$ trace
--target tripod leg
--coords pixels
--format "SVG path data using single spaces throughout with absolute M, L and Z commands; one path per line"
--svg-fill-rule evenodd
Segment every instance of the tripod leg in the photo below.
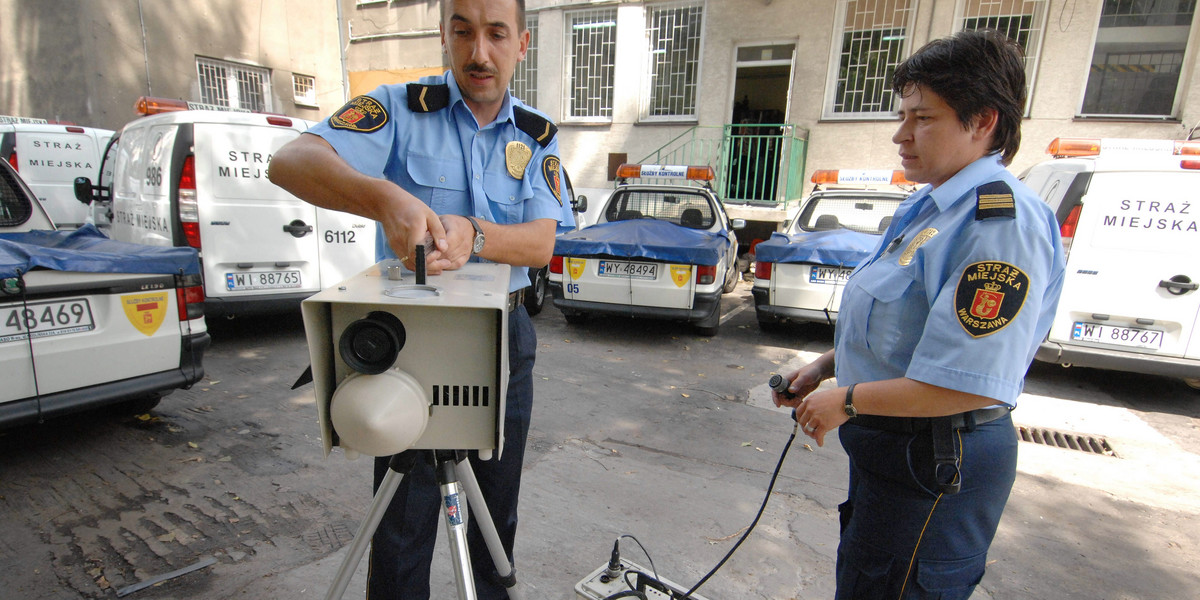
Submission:
M 467 541 L 467 523 L 466 504 L 462 502 L 462 487 L 456 473 L 456 454 L 452 451 L 436 451 L 435 470 L 443 500 L 449 545 L 454 563 L 454 575 L 460 600 L 476 600 L 477 592 L 475 588 Z
M 469 461 L 462 460 L 459 475 L 467 496 L 469 505 L 476 513 L 475 517 L 497 571 L 505 585 L 510 600 L 521 600 L 521 596 L 516 587 L 516 580 L 515 573 L 505 551 Z
M 405 474 L 409 473 L 415 463 L 417 453 L 410 450 L 394 456 L 389 463 L 389 469 L 383 479 L 365 518 L 359 528 L 324 600 L 341 600 L 354 574 L 371 539 L 394 496 Z

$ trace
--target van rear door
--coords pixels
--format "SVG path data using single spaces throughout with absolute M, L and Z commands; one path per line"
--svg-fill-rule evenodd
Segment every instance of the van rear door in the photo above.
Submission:
M 1059 210 L 1061 220 L 1076 203 L 1081 206 L 1073 239 L 1063 238 L 1070 246 L 1062 295 L 1049 340 L 1066 345 L 1078 345 L 1173 357 L 1200 358 L 1200 343 L 1194 333 L 1200 306 L 1200 293 L 1186 284 L 1200 282 L 1200 264 L 1196 259 L 1200 202 L 1194 202 L 1195 190 L 1200 188 L 1200 171 L 1182 170 L 1176 157 L 1171 166 L 1152 171 L 1127 172 L 1097 169 L 1079 203 L 1067 196 Z
M 267 172 L 271 158 L 282 146 L 296 137 L 304 127 L 302 122 L 284 119 L 287 125 L 268 125 L 266 116 L 216 113 L 220 117 L 211 121 L 198 120 L 193 124 L 196 187 L 199 227 L 207 298 L 215 300 L 288 293 L 315 292 L 321 289 L 316 208 L 269 182 Z
M 81 176 L 95 179 L 99 172 L 101 153 L 109 138 L 113 135 L 113 131 L 73 126 L 50 124 L 14 125 L 15 131 L 10 136 L 13 141 L 12 151 L 5 157 L 16 156 L 16 166 L 21 176 L 35 193 L 57 227 L 61 229 L 75 229 L 86 223 L 89 209 L 74 197 L 73 180 Z

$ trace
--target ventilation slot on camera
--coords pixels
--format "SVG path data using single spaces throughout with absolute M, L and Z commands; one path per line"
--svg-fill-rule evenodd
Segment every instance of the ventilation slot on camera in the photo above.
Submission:
M 468 386 L 434 385 L 433 390 L 433 406 L 474 407 L 489 407 L 490 388 L 483 386 Z

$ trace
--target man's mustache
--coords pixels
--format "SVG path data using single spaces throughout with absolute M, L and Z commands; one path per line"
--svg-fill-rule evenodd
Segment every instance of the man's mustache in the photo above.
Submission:
M 477 63 L 470 63 L 464 67 L 464 73 L 471 73 L 476 72 L 490 75 L 496 75 L 497 73 L 496 69 Z

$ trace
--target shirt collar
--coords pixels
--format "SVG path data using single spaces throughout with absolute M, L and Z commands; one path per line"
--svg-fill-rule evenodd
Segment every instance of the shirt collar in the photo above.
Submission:
M 1001 153 L 993 153 L 984 156 L 966 166 L 944 183 L 936 188 L 926 186 L 918 191 L 918 195 L 923 192 L 932 198 L 940 211 L 945 211 L 968 192 L 974 189 L 980 182 L 989 180 L 991 176 L 1005 169 L 1001 161 Z
M 478 121 L 474 119 L 474 115 L 464 101 L 459 87 L 453 75 L 453 72 L 448 70 L 444 74 L 444 78 L 449 90 L 450 110 L 456 110 L 459 105 L 466 113 L 471 115 L 473 124 L 478 125 Z M 514 122 L 513 106 L 512 102 L 513 96 L 506 92 L 500 110 L 496 118 L 488 127 L 507 122 Z

